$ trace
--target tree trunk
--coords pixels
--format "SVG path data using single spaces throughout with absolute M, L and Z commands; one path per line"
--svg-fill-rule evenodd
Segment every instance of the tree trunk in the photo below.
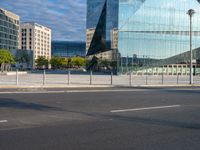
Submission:
M 2 63 L 1 66 L 1 71 L 4 72 L 4 63 Z

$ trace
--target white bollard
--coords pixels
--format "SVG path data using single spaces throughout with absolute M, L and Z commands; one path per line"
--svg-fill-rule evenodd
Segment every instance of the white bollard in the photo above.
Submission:
M 18 69 L 16 71 L 16 85 L 19 85 L 19 80 Z
M 177 84 L 179 84 L 179 72 L 177 75 Z
M 68 85 L 70 85 L 70 74 L 71 74 L 70 70 L 68 70 Z
M 111 70 L 111 85 L 113 85 L 113 72 Z
M 146 68 L 146 85 L 148 85 L 148 72 Z
M 93 73 L 92 75 L 92 69 L 90 72 L 90 85 L 92 85 L 92 77 Z
M 131 88 L 132 84 L 132 73 L 130 71 L 129 76 L 129 85 Z
M 162 67 L 162 86 L 164 83 L 164 67 Z
M 46 71 L 44 69 L 43 74 L 43 87 L 45 84 L 45 79 Z

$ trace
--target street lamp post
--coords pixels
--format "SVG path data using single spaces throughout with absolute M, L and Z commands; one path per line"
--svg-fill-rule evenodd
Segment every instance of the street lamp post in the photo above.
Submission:
M 192 47 L 192 17 L 195 13 L 196 12 L 192 9 L 191 9 L 189 10 L 188 10 L 187 14 L 189 15 L 190 19 L 190 84 L 193 84 L 193 64 L 192 59 L 193 61 Z

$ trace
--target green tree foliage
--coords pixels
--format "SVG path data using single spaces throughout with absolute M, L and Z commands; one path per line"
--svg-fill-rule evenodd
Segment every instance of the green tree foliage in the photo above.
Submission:
M 0 59 L 1 71 L 5 71 L 6 69 L 6 71 L 10 70 L 10 65 L 15 63 L 14 58 L 14 57 L 11 53 L 10 51 L 3 49 L 1 49 L 0 52 Z
M 68 62 L 67 58 L 59 57 L 53 57 L 50 62 L 52 66 L 53 69 L 63 69 L 67 67 L 68 63 Z
M 66 58 L 60 58 L 61 69 L 62 68 L 66 68 L 68 64 L 68 59 Z
M 79 57 L 80 56 L 77 57 L 73 57 L 71 60 L 72 64 L 74 67 L 78 67 L 78 68 L 82 67 L 86 65 L 86 62 L 85 58 Z
M 62 69 L 75 67 L 78 68 L 82 67 L 86 65 L 86 61 L 85 58 L 80 57 L 76 57 L 68 58 L 69 59 L 62 57 L 53 57 L 50 62 L 53 69 Z
M 48 59 L 47 59 L 43 56 L 39 56 L 37 60 L 35 61 L 36 63 L 37 68 L 48 68 L 48 63 L 49 65 Z
M 12 64 L 16 61 L 14 61 L 14 57 L 11 53 L 11 52 L 7 50 L 1 49 L 0 52 L 0 64 L 6 63 L 7 64 Z

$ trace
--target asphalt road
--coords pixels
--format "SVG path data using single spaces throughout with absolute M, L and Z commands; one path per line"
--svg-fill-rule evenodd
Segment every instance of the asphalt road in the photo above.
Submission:
M 195 89 L 117 89 L 104 91 L 94 90 L 96 91 L 84 90 L 73 90 L 51 93 L 36 93 L 32 92 L 26 93 L 20 93 L 9 94 L 4 91 L 0 93 L 0 150 L 200 150 L 200 89 Z

